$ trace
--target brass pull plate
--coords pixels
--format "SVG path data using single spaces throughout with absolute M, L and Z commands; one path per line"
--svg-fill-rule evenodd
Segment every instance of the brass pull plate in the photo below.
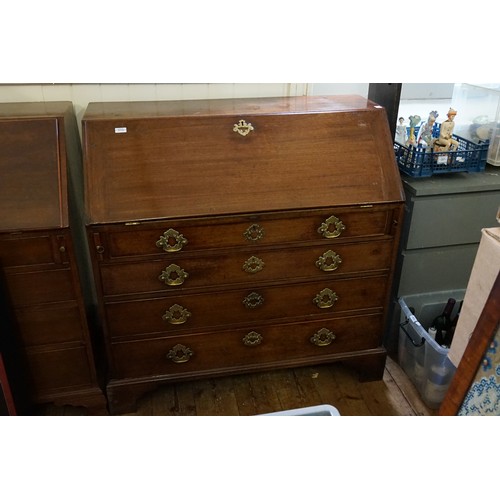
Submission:
M 339 237 L 346 228 L 342 221 L 336 217 L 337 216 L 332 215 L 323 222 L 320 226 L 317 231 L 325 238 L 329 239 Z
M 337 253 L 332 250 L 328 250 L 321 256 L 319 258 L 315 263 L 318 268 L 326 272 L 330 272 L 336 270 L 342 262 L 341 257 Z
M 166 252 L 178 252 L 189 242 L 181 233 L 171 228 L 166 231 L 163 234 L 156 243 L 157 248 L 162 248 Z
M 164 282 L 166 285 L 173 286 L 177 286 L 183 284 L 185 279 L 190 275 L 176 264 L 171 264 L 163 270 L 159 277 L 159 280 Z
M 191 314 L 188 310 L 178 304 L 173 304 L 169 309 L 165 311 L 164 315 L 162 317 L 163 320 L 168 322 L 173 325 L 178 325 L 186 323 Z
M 258 224 L 251 224 L 246 230 L 243 234 L 246 239 L 250 241 L 255 242 L 260 240 L 265 236 L 265 232 L 263 228 Z
M 243 301 L 243 303 L 247 309 L 254 309 L 260 306 L 264 303 L 264 299 L 262 295 L 261 295 L 256 292 L 252 292 L 246 296 Z
M 316 332 L 310 339 L 311 342 L 318 347 L 322 347 L 330 345 L 334 341 L 336 337 L 333 332 L 326 328 L 322 328 Z
M 263 337 L 262 335 L 254 331 L 251 331 L 242 338 L 244 345 L 251 347 L 256 346 L 262 343 Z
M 253 257 L 248 258 L 243 265 L 243 269 L 245 272 L 253 274 L 259 272 L 263 269 L 265 264 L 264 263 L 261 259 L 255 256 L 251 256 Z
M 233 131 L 241 135 L 241 136 L 245 136 L 249 134 L 250 132 L 254 130 L 254 128 L 251 123 L 247 123 L 245 120 L 241 119 L 238 123 L 233 125 Z
M 169 351 L 167 355 L 167 359 L 168 359 L 175 363 L 182 363 L 186 362 L 190 360 L 194 353 L 191 349 L 181 344 L 177 344 Z
M 337 302 L 338 298 L 337 294 L 330 289 L 329 288 L 325 288 L 318 293 L 313 300 L 313 302 L 317 307 L 322 309 L 325 308 L 329 308 L 333 307 L 336 302 Z

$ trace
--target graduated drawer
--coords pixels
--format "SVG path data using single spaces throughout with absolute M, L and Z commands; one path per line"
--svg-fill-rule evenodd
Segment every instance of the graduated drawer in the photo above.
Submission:
M 73 279 L 70 268 L 53 270 L 19 273 L 6 273 L 6 279 L 8 291 L 13 305 L 16 306 L 33 305 L 54 302 L 61 302 L 76 299 L 75 295 Z
M 312 360 L 316 357 L 379 347 L 382 328 L 382 314 L 366 315 L 262 327 L 233 329 L 214 333 L 204 333 L 146 340 L 116 342 L 111 344 L 111 353 L 113 360 L 112 378 L 163 376 L 228 369 L 246 366 L 262 366 L 262 364 L 279 362 L 284 360 L 288 362 Z
M 77 341 L 81 341 L 84 337 L 84 332 L 83 327 L 85 319 L 81 317 L 81 312 L 76 301 L 71 301 L 52 304 L 47 304 L 17 308 L 15 312 L 17 327 L 23 343 L 25 347 L 39 346 L 64 342 Z
M 90 370 L 90 365 L 86 348 L 87 347 L 81 346 L 63 348 L 51 350 L 37 349 L 32 349 L 28 351 L 28 363 L 33 384 L 36 396 L 40 397 L 65 390 L 68 390 L 91 386 L 94 382 Z
M 257 249 L 250 252 L 223 253 L 190 258 L 180 254 L 168 259 L 134 262 L 136 263 L 106 264 L 101 266 L 102 283 L 104 295 L 114 295 L 147 292 L 160 292 L 201 287 L 242 284 L 249 287 L 256 283 L 277 280 L 326 278 L 329 274 L 337 276 L 370 271 L 386 271 L 390 268 L 393 242 L 390 238 L 354 244 L 334 244 L 272 250 Z
M 5 235 L 0 238 L 0 259 L 1 265 L 5 268 L 9 267 L 48 264 L 52 264 L 55 262 L 54 255 L 54 244 L 53 237 L 49 235 L 45 235 L 29 237 L 14 237 Z
M 112 259 L 122 257 L 160 255 L 167 253 L 213 249 L 226 249 L 235 247 L 271 245 L 335 239 L 342 240 L 354 238 L 384 235 L 389 231 L 392 223 L 392 209 L 356 208 L 332 209 L 317 211 L 267 214 L 199 219 L 189 219 L 135 224 L 107 225 L 99 228 L 98 245 L 104 253 L 104 258 Z
M 108 303 L 105 307 L 109 332 L 112 338 L 158 333 L 175 335 L 181 331 L 269 320 L 307 316 L 309 318 L 327 314 L 374 308 L 382 309 L 385 299 L 387 276 L 375 276 L 362 278 L 333 280 L 294 285 L 265 287 L 204 294 L 189 294 L 144 300 Z

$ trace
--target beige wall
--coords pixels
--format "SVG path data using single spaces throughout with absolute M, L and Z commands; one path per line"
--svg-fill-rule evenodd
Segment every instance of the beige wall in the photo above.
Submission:
M 78 121 L 81 118 L 89 102 L 110 101 L 145 100 L 171 100 L 249 97 L 282 96 L 309 95 L 358 94 L 366 97 L 368 93 L 368 84 L 363 83 L 359 84 L 299 83 L 182 83 L 155 84 L 44 84 L 0 85 L 0 102 L 28 102 L 64 100 L 73 102 Z

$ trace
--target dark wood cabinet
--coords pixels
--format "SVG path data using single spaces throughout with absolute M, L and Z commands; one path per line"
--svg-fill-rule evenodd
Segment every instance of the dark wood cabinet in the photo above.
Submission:
M 51 402 L 55 404 L 85 406 L 93 413 L 106 413 L 106 400 L 98 381 L 93 346 L 94 339 L 89 327 L 88 316 L 91 312 L 92 299 L 84 293 L 85 283 L 90 291 L 90 279 L 84 272 L 89 259 L 84 238 L 85 232 L 81 212 L 83 202 L 81 185 L 81 148 L 72 104 L 68 102 L 39 103 L 0 103 L 0 263 L 3 289 L 12 319 L 9 330 L 1 332 L 6 344 L 16 346 L 10 354 L 24 360 L 23 369 L 18 375 L 24 379 L 31 404 Z
M 90 103 L 83 118 L 86 222 L 109 365 L 107 389 L 111 412 L 131 411 L 137 398 L 162 382 L 338 361 L 354 364 L 366 380 L 382 377 L 386 355 L 382 342 L 399 238 L 404 198 L 385 111 L 374 103 L 357 96 L 278 98 L 167 102 Z

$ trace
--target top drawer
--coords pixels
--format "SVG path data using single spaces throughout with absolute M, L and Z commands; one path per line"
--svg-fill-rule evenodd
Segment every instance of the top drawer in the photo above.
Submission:
M 330 240 L 347 240 L 384 235 L 390 233 L 394 217 L 392 207 L 381 207 L 341 208 L 321 211 L 276 213 L 244 216 L 178 220 L 144 223 L 137 225 L 109 225 L 91 229 L 96 232 L 93 240 L 101 249 L 105 258 L 135 257 L 189 251 L 273 245 L 318 241 L 323 242 Z

